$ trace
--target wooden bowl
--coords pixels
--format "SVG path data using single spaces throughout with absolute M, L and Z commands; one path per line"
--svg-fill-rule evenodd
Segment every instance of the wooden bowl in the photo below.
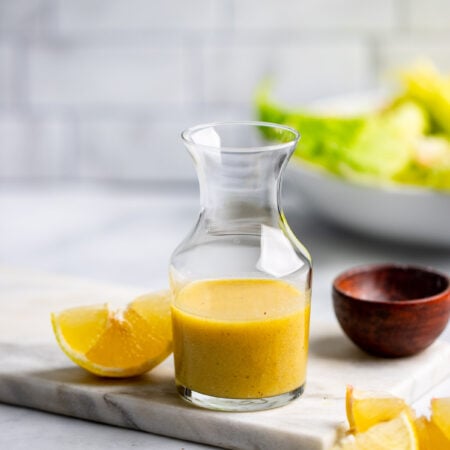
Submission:
M 423 350 L 432 344 L 445 328 L 450 316 L 450 280 L 446 275 L 428 268 L 391 264 L 358 267 L 344 272 L 334 280 L 332 292 L 334 310 L 339 323 L 346 334 L 356 345 L 370 354 L 386 357 L 399 357 L 413 355 Z

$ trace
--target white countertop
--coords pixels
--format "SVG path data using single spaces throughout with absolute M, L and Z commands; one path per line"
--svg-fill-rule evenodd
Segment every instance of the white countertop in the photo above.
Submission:
M 0 264 L 11 266 L 31 268 L 138 287 L 144 291 L 167 286 L 167 265 L 171 252 L 193 225 L 198 211 L 198 191 L 190 186 L 159 186 L 137 189 L 115 187 L 75 186 L 44 187 L 38 186 L 0 186 Z M 285 201 L 286 216 L 295 233 L 311 252 L 314 260 L 314 273 L 312 319 L 334 320 L 330 292 L 332 279 L 340 272 L 354 265 L 379 262 L 404 262 L 431 266 L 450 274 L 450 251 L 408 247 L 366 239 L 329 226 L 316 217 L 302 200 L 291 195 Z M 179 449 L 192 450 L 210 447 L 139 432 L 132 431 L 0 404 L 0 447 L 11 449 L 53 449 L 146 448 L 166 450 Z M 423 412 L 431 396 L 450 395 L 450 380 L 437 387 L 416 405 Z M 442 337 L 450 342 L 450 327 Z

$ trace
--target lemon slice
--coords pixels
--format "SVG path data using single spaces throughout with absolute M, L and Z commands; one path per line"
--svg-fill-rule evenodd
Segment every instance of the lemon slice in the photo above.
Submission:
M 403 412 L 397 417 L 389 421 L 380 423 L 371 427 L 366 432 L 348 436 L 341 441 L 333 450 L 419 450 L 419 444 L 413 420 L 408 412 Z
M 112 311 L 107 304 L 89 306 L 67 309 L 57 314 L 53 313 L 51 317 L 55 337 L 61 348 L 72 361 L 92 373 L 107 377 L 126 377 L 139 375 L 153 368 L 165 359 L 172 351 L 171 315 L 170 310 L 171 296 L 168 291 L 144 295 L 135 300 L 123 311 Z
M 415 424 L 419 445 L 420 450 L 432 450 L 430 446 L 430 442 L 428 430 L 428 424 L 429 422 L 426 417 L 422 416 L 415 419 Z
M 422 416 L 415 420 L 415 424 L 418 436 L 420 450 L 446 450 L 450 449 L 450 442 L 436 424 L 429 420 L 423 416 Z
M 448 447 L 450 450 L 450 397 L 445 398 L 433 398 L 431 401 L 431 409 L 432 413 L 431 418 L 432 422 L 441 430 L 446 437 L 448 441 Z
M 413 418 L 413 414 L 405 401 L 388 393 L 368 391 L 356 389 L 349 385 L 346 391 L 346 409 L 347 417 L 351 431 L 359 433 L 364 432 L 374 425 L 384 421 L 388 421 L 398 416 L 403 411 L 407 410 Z

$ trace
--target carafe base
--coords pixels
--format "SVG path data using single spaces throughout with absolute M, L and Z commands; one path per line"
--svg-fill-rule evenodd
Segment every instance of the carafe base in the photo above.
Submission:
M 232 412 L 244 412 L 266 410 L 280 407 L 285 405 L 296 399 L 302 395 L 304 391 L 304 384 L 298 388 L 286 393 L 274 396 L 262 398 L 239 399 L 231 398 L 224 398 L 207 395 L 194 391 L 182 385 L 177 384 L 177 390 L 182 399 L 189 403 L 199 407 L 214 410 Z

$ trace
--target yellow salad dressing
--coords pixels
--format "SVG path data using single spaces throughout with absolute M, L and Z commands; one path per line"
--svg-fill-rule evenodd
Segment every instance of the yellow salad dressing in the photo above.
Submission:
M 177 383 L 199 393 L 216 397 L 241 399 L 268 397 L 290 392 L 305 383 L 310 305 L 309 292 L 303 293 L 292 285 L 283 281 L 259 279 L 227 279 L 192 282 L 177 292 L 172 310 L 175 365 Z

